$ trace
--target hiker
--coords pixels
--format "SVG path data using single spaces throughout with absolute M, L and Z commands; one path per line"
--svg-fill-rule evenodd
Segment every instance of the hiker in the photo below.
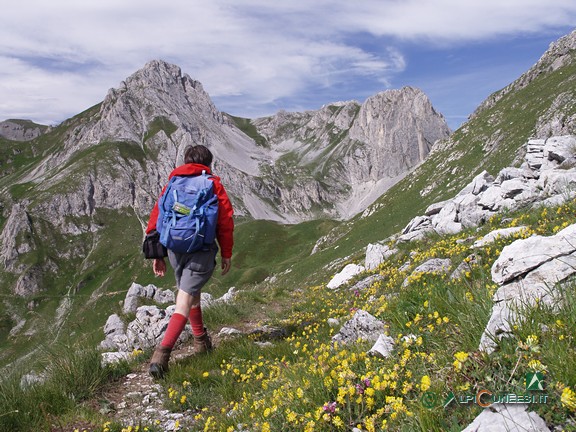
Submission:
M 171 352 L 189 318 L 194 338 L 194 352 L 203 353 L 212 349 L 212 342 L 203 323 L 201 307 L 201 290 L 213 274 L 216 264 L 216 256 L 218 249 L 215 241 L 199 250 L 189 253 L 180 253 L 170 249 L 170 243 L 166 244 L 160 239 L 167 248 L 167 256 L 174 271 L 178 290 L 176 300 L 176 308 L 170 319 L 164 336 L 159 346 L 154 351 L 149 368 L 149 373 L 156 378 L 162 378 L 168 370 L 168 364 Z M 202 145 L 188 146 L 185 151 L 184 164 L 176 168 L 170 173 L 168 185 L 164 187 L 158 201 L 152 210 L 146 231 L 147 236 L 154 233 L 158 225 L 158 231 L 163 232 L 159 218 L 162 212 L 159 205 L 167 188 L 176 180 L 191 181 L 180 177 L 203 176 L 212 183 L 214 206 L 217 201 L 217 217 L 215 210 L 216 239 L 220 248 L 222 276 L 230 271 L 233 242 L 233 208 L 219 177 L 211 175 L 212 154 L 208 148 Z M 155 258 L 153 262 L 153 272 L 158 277 L 165 276 L 166 264 L 163 258 Z M 168 194 L 164 199 L 169 199 Z

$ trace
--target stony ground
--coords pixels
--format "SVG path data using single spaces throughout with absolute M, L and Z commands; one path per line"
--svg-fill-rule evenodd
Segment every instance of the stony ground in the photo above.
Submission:
M 161 431 L 189 430 L 194 422 L 192 412 L 178 413 L 171 412 L 164 407 L 163 401 L 167 399 L 165 389 L 148 374 L 148 364 L 146 360 L 134 371 L 109 385 L 98 398 L 90 402 L 91 407 L 105 416 L 112 422 L 119 423 L 125 427 L 132 426 L 154 426 Z M 100 432 L 104 429 L 104 425 L 95 425 L 85 421 L 77 421 L 64 425 L 54 417 L 51 432 Z M 191 344 L 186 344 L 181 348 L 174 350 L 172 358 L 178 360 L 194 355 Z
M 174 413 L 165 408 L 163 401 L 169 399 L 163 386 L 148 374 L 148 361 L 145 361 L 136 369 L 118 381 L 112 383 L 105 389 L 98 399 L 91 402 L 92 407 L 103 414 L 111 421 L 119 423 L 125 427 L 151 425 L 162 431 L 193 430 L 195 412 Z M 285 337 L 285 330 L 274 327 L 264 326 L 257 326 L 251 322 L 239 323 L 234 329 L 226 328 L 220 329 L 220 333 L 213 334 L 212 341 L 216 350 L 222 339 L 238 334 L 250 334 L 256 339 L 255 344 L 270 344 L 269 340 Z M 65 427 L 55 424 L 50 432 L 102 432 L 103 425 L 95 426 L 86 422 L 76 422 Z M 171 361 L 178 361 L 194 355 L 192 341 L 188 341 L 173 351 Z
M 148 362 L 144 362 L 138 369 L 124 377 L 121 381 L 103 395 L 102 399 L 105 405 L 103 409 L 107 411 L 110 420 L 116 421 L 125 426 L 148 425 L 156 425 L 160 430 L 167 431 L 182 429 L 187 430 L 194 422 L 192 412 L 174 413 L 165 408 L 163 402 L 168 398 L 163 387 L 148 374 Z M 194 355 L 193 348 L 189 343 L 173 352 L 172 359 L 177 360 Z

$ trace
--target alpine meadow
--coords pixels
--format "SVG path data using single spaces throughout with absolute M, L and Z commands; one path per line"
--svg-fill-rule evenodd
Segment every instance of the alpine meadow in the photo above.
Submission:
M 3 366 L 0 382 L 0 431 L 377 431 L 576 430 L 576 31 L 552 43 L 537 63 L 511 84 L 487 98 L 458 130 L 452 132 L 423 91 L 412 87 L 383 91 L 363 101 L 334 102 L 315 111 L 277 113 L 267 118 L 245 119 L 219 111 L 199 82 L 166 61 L 153 60 L 110 90 L 102 102 L 52 128 L 16 118 L 0 122 L 0 353 Z M 148 376 L 147 363 L 174 310 L 174 276 L 156 279 L 141 250 L 147 218 L 172 168 L 182 163 L 185 147 L 202 143 L 214 153 L 213 173 L 221 177 L 235 208 L 235 241 L 231 272 L 223 277 L 217 271 L 202 293 L 205 321 L 216 348 L 207 354 L 192 355 L 189 324 L 180 339 L 167 376 L 157 381 Z

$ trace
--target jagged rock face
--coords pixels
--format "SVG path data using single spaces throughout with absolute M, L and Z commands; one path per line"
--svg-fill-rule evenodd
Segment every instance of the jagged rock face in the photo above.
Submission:
M 165 117 L 177 126 L 187 125 L 187 130 L 198 135 L 190 138 L 199 139 L 200 125 L 209 117 L 222 125 L 224 119 L 216 109 L 198 81 L 193 80 L 187 75 L 183 76 L 179 67 L 158 61 L 153 61 L 121 83 L 119 88 L 110 90 L 103 103 L 100 112 L 100 120 L 79 142 L 97 143 L 107 138 L 114 141 L 143 142 L 147 131 L 147 126 L 159 117 Z M 190 114 L 194 114 L 195 124 L 191 122 Z
M 354 173 L 354 177 L 361 179 L 378 180 L 383 177 L 394 177 L 400 175 L 424 160 L 435 142 L 448 136 L 450 132 L 443 117 L 435 111 L 426 95 L 419 90 L 409 87 L 403 89 L 386 91 L 368 99 L 362 106 L 356 120 L 350 130 L 350 139 L 366 143 L 363 149 L 355 152 L 354 157 L 351 161 L 356 162 Z
M 330 158 L 337 159 L 345 169 L 333 177 L 344 174 L 349 181 L 355 183 L 397 176 L 424 160 L 433 144 L 438 140 L 448 137 L 450 131 L 443 117 L 435 111 L 426 95 L 417 89 L 406 87 L 399 90 L 391 90 L 380 93 L 368 99 L 361 106 L 357 101 L 341 102 L 327 106 L 319 110 L 293 114 L 282 112 L 273 117 L 258 119 L 253 122 L 259 133 L 267 139 L 275 151 L 282 153 L 289 151 L 295 152 L 300 163 L 305 164 L 316 162 L 318 172 Z
M 267 139 L 269 148 L 259 146 L 239 130 L 228 117 L 217 110 L 200 83 L 181 73 L 180 68 L 161 61 L 153 61 L 121 83 L 119 89 L 111 89 L 98 110 L 69 131 L 62 151 L 48 157 L 24 179 L 40 183 L 47 188 L 69 175 L 69 171 L 54 172 L 78 152 L 89 150 L 103 143 L 134 144 L 156 159 L 129 170 L 119 168 L 125 161 L 111 160 L 116 179 L 112 182 L 105 179 L 105 169 L 97 166 L 94 174 L 83 178 L 75 190 L 83 196 L 75 198 L 69 196 L 65 201 L 71 204 L 64 214 L 83 214 L 92 207 L 118 208 L 129 205 L 145 216 L 169 172 L 183 159 L 184 148 L 192 144 L 204 144 L 212 150 L 215 156 L 214 172 L 221 176 L 232 198 L 238 213 L 255 217 L 296 223 L 322 214 L 334 217 L 347 217 L 355 214 L 339 212 L 338 204 L 349 198 L 360 185 L 365 190 L 382 180 L 395 178 L 423 160 L 434 141 L 447 136 L 449 131 L 442 116 L 436 113 L 423 93 L 411 88 L 384 92 L 368 100 L 361 106 L 356 102 L 345 102 L 327 106 L 319 110 L 292 114 L 281 112 L 275 116 L 253 121 L 259 133 Z M 371 201 L 366 201 L 354 208 L 354 213 L 363 210 Z M 62 198 L 59 203 L 47 205 L 62 207 Z M 86 196 L 94 201 L 86 204 Z M 374 200 L 383 189 L 374 193 Z M 99 195 L 98 190 L 108 192 Z
M 48 128 L 45 126 L 35 124 L 31 122 L 27 122 L 6 120 L 0 122 L 0 136 L 14 141 L 30 141 L 44 133 Z
M 326 105 L 319 110 L 300 113 L 281 112 L 274 116 L 252 121 L 252 125 L 266 141 L 257 143 L 238 128 L 231 117 L 218 111 L 199 82 L 182 73 L 179 67 L 160 61 L 152 61 L 121 83 L 119 88 L 110 90 L 102 103 L 60 125 L 62 144 L 19 178 L 18 182 L 30 184 L 33 197 L 15 214 L 7 219 L 0 237 L 0 254 L 7 270 L 27 272 L 26 281 L 37 281 L 37 268 L 27 270 L 18 265 L 19 254 L 33 249 L 26 233 L 39 233 L 32 217 L 27 223 L 25 214 L 42 215 L 43 221 L 58 229 L 59 234 L 75 236 L 99 230 L 99 226 L 91 221 L 98 209 L 132 210 L 144 225 L 152 207 L 171 170 L 182 162 L 185 147 L 195 144 L 205 144 L 214 154 L 213 172 L 220 176 L 233 202 L 236 214 L 293 223 L 321 216 L 347 218 L 361 211 L 404 173 L 423 160 L 434 141 L 445 137 L 450 133 L 442 116 L 435 112 L 426 96 L 420 91 L 410 88 L 380 93 L 361 105 L 354 101 Z M 73 252 L 61 251 L 63 257 Z
M 294 176 L 309 183 L 319 176 L 323 179 L 323 187 L 318 194 L 319 199 L 334 203 L 333 216 L 347 218 L 363 210 L 407 172 L 424 160 L 435 142 L 448 136 L 450 131 L 443 117 L 435 111 L 426 95 L 417 89 L 406 87 L 399 90 L 391 90 L 380 93 L 366 100 L 362 105 L 354 101 L 338 103 L 326 106 L 319 110 L 293 114 L 282 112 L 273 117 L 258 119 L 253 122 L 260 135 L 267 139 L 275 153 L 292 155 L 293 165 L 282 169 L 292 169 Z M 301 167 L 308 171 L 302 174 Z M 307 197 L 300 195 L 300 200 Z M 374 192 L 370 197 L 368 191 Z
M 18 240 L 24 237 L 31 237 L 32 231 L 29 218 L 25 210 L 27 203 L 17 203 L 12 208 L 4 229 L 0 234 L 0 242 L 2 245 L 0 252 L 0 258 L 4 267 L 9 271 L 15 273 L 23 270 L 23 266 L 18 264 L 17 259 L 19 255 L 27 253 L 31 250 L 31 245 L 27 242 L 23 242 L 19 243 Z

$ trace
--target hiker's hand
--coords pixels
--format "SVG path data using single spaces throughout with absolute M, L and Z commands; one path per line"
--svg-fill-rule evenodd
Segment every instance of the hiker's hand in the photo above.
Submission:
M 222 267 L 222 273 L 220 274 L 225 275 L 230 270 L 231 266 L 231 258 L 222 258 L 221 269 Z
M 162 277 L 165 275 L 166 269 L 166 265 L 164 259 L 154 259 L 153 264 L 153 270 L 154 274 L 158 277 Z

